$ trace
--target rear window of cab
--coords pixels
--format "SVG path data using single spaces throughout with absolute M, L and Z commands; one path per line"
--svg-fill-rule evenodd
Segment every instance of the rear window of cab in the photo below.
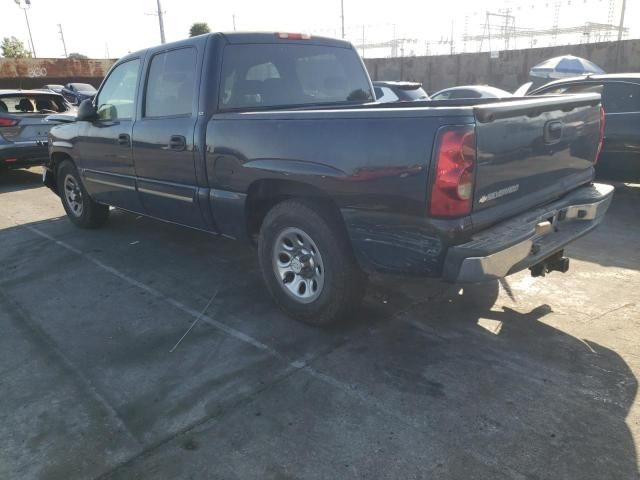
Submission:
M 248 109 L 265 107 L 360 103 L 374 101 L 368 77 L 354 49 L 315 45 L 250 44 L 226 45 L 223 56 L 222 75 L 222 87 L 218 105 L 221 110 L 236 109 Z

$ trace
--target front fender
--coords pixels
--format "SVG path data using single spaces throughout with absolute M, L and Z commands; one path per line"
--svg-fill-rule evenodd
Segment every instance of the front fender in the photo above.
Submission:
M 69 123 L 55 126 L 50 130 L 48 138 L 48 159 L 44 166 L 43 179 L 44 185 L 51 189 L 54 193 L 58 194 L 55 173 L 58 164 L 66 159 L 71 159 L 75 164 L 77 160 L 75 155 L 74 142 L 77 137 L 78 128 L 76 123 Z

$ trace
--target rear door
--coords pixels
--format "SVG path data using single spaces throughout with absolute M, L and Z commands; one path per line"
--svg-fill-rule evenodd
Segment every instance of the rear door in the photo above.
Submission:
M 138 191 L 146 213 L 152 216 L 198 228 L 205 227 L 198 203 L 194 151 L 194 131 L 197 119 L 197 89 L 198 53 L 195 46 L 187 46 L 156 53 L 147 60 L 147 70 L 141 114 L 133 129 L 133 153 L 137 178 Z
M 539 204 L 546 203 L 593 179 L 593 167 L 600 134 L 600 99 L 598 94 L 581 94 L 561 97 L 533 97 L 529 99 L 481 105 L 474 107 L 476 120 L 477 164 L 474 212 L 482 211 L 496 206 L 502 206 L 505 214 L 518 212 Z
M 98 201 L 133 211 L 140 211 L 141 207 L 135 188 L 135 176 L 131 146 L 131 136 L 135 115 L 135 102 L 140 72 L 140 58 L 134 58 L 117 65 L 110 73 L 96 96 L 97 118 L 91 121 L 79 122 L 78 129 L 79 133 L 75 148 L 78 152 L 79 162 L 85 186 L 92 197 Z
M 622 177 L 637 181 L 637 177 L 632 179 L 629 174 L 638 174 L 638 163 L 640 159 L 640 84 L 626 82 L 608 82 L 603 85 L 602 101 L 606 114 L 605 137 L 600 167 L 612 171 L 606 173 L 618 174 Z

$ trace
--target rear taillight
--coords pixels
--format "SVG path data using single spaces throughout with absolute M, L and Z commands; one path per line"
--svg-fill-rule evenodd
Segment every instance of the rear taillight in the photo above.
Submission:
M 474 166 L 476 162 L 476 143 L 474 126 L 454 126 L 440 129 L 437 137 L 435 155 L 436 163 L 435 174 L 431 191 L 429 209 L 429 215 L 437 217 L 458 217 L 471 213 L 474 182 Z
M 17 125 L 19 122 L 18 120 L 10 118 L 4 118 L 0 117 L 0 127 L 9 127 Z
M 600 136 L 594 161 L 594 164 L 598 162 L 599 157 L 602 150 L 604 139 L 604 135 L 606 120 L 606 116 L 604 108 L 601 105 L 600 110 Z

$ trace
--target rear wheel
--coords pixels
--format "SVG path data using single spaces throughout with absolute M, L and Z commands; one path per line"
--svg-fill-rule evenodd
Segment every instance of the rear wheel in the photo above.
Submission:
M 110 207 L 99 204 L 91 199 L 83 185 L 75 165 L 71 161 L 67 160 L 60 164 L 57 170 L 57 186 L 62 202 L 64 208 L 70 220 L 76 225 L 82 228 L 92 229 L 100 227 L 107 221 Z
M 355 260 L 343 226 L 331 209 L 303 200 L 289 200 L 278 204 L 267 213 L 261 228 L 259 240 L 259 257 L 264 280 L 270 293 L 280 308 L 290 316 L 305 323 L 318 326 L 325 325 L 349 317 L 361 302 L 366 283 L 366 277 L 360 270 Z

